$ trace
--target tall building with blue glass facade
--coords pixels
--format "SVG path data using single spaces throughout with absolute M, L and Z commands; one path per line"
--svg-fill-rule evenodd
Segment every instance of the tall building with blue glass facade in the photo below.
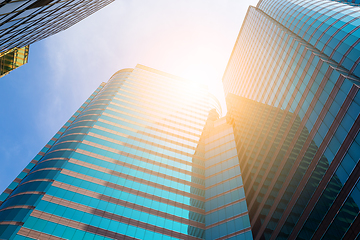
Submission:
M 209 94 L 206 88 L 177 77 L 140 65 L 132 69 L 123 69 L 114 74 L 108 82 L 100 86 L 19 175 L 0 197 L 0 239 L 239 239 L 243 240 L 294 239 L 360 239 L 360 9 L 358 0 L 261 0 L 256 7 L 249 8 L 224 74 L 223 81 L 228 111 L 227 116 L 219 119 L 222 111 L 217 100 Z
M 0 239 L 196 239 L 252 239 L 250 224 L 232 128 L 225 119 L 217 120 L 221 110 L 220 105 L 216 99 L 208 93 L 207 88 L 174 76 L 138 64 L 134 69 L 123 69 L 114 74 L 107 83 L 103 83 L 99 87 L 49 142 L 5 191 L 0 197 Z
M 205 169 L 205 222 L 206 226 L 205 239 L 231 239 L 248 240 L 252 239 L 252 235 L 245 197 L 245 193 L 237 153 L 233 126 L 229 123 L 225 117 L 217 120 L 209 118 L 201 138 L 199 146 L 204 145 Z
M 360 225 L 360 160 L 360 90 L 360 7 L 355 1 L 301 0 L 261 0 L 257 6 L 249 9 L 235 45 L 223 78 L 224 88 L 227 96 L 228 118 L 234 123 L 234 133 L 243 180 L 252 231 L 254 239 L 359 239 Z

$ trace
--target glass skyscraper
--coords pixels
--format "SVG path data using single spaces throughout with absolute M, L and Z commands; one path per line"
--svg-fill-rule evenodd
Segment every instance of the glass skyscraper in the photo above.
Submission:
M 19 175 L 0 197 L 0 239 L 226 239 L 265 240 L 272 239 L 360 239 L 360 64 L 360 9 L 358 1 L 304 0 L 261 0 L 257 6 L 249 8 L 223 77 L 228 112 L 226 117 L 218 118 L 221 114 L 220 104 L 204 87 L 166 73 L 140 65 L 132 69 L 123 69 L 114 74 L 107 83 L 102 83 L 99 87 Z
M 113 1 L 114 0 L 100 0 L 102 1 L 88 0 L 83 1 L 75 0 L 55 1 L 53 0 L 5 0 L 0 2 L 0 52 L 8 51 L 14 48 L 21 48 L 66 29 L 90 15 Z
M 199 144 L 200 148 L 204 144 L 205 168 L 205 222 L 206 226 L 205 239 L 228 239 L 251 240 L 252 236 L 246 202 L 244 189 L 234 137 L 233 126 L 224 118 L 219 119 L 214 121 L 209 117 Z
M 360 226 L 359 208 L 360 204 L 360 165 L 359 161 L 360 155 L 360 91 L 360 8 L 356 3 L 321 0 L 261 0 L 256 7 L 250 7 L 240 32 L 223 78 L 224 87 L 227 97 L 228 117 L 234 124 L 234 132 L 244 184 L 245 193 L 254 239 L 352 239 L 359 238 Z
M 0 197 L 0 239 L 216 239 L 224 239 L 228 237 L 235 239 L 252 239 L 250 225 L 232 129 L 224 120 L 217 120 L 221 110 L 219 103 L 204 87 L 174 76 L 138 64 L 134 69 L 123 69 L 114 74 L 108 82 L 101 85 L 40 152 L 5 191 Z
M 27 63 L 28 61 L 29 46 L 26 46 L 22 48 L 14 48 L 8 51 L 1 53 L 0 54 L 0 77 L 1 77 L 7 74 L 11 71 Z

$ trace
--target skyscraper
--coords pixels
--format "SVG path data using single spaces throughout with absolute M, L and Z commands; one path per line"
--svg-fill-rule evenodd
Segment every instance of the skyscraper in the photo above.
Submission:
M 205 167 L 205 222 L 206 226 L 205 239 L 229 239 L 250 240 L 252 237 L 243 184 L 234 138 L 233 126 L 226 121 L 226 117 L 216 120 L 210 116 L 199 143 L 199 147 L 204 147 Z
M 236 239 L 251 239 L 252 237 L 233 134 L 232 127 L 222 120 L 216 120 L 221 112 L 220 104 L 204 87 L 174 76 L 138 64 L 134 69 L 123 69 L 114 74 L 107 84 L 103 83 L 99 87 L 31 162 L 0 197 L 0 239 L 205 239 L 221 239 L 227 236 Z
M 245 193 L 254 239 L 354 239 L 359 236 L 360 176 L 360 137 L 358 133 L 360 126 L 360 95 L 359 90 L 360 78 L 360 9 L 358 5 L 347 2 L 319 0 L 315 1 L 300 0 L 261 0 L 257 6 L 249 8 L 235 45 L 223 78 L 224 88 L 227 96 L 228 116 L 234 123 L 234 132 L 244 184 Z
M 171 75 L 139 65 L 133 69 L 124 69 L 114 74 L 107 84 L 102 84 L 86 102 L 33 160 L 0 197 L 0 238 L 19 239 L 49 238 L 96 239 L 330 239 L 360 239 L 360 134 L 359 50 L 360 16 L 359 6 L 351 1 L 305 0 L 262 0 L 256 7 L 250 7 L 223 77 L 228 111 L 227 117 L 218 119 L 221 112 L 218 102 L 203 88 Z
M 7 74 L 11 71 L 27 63 L 28 61 L 29 46 L 26 46 L 22 48 L 14 48 L 8 51 L 1 53 L 0 54 L 0 77 L 1 77 Z
M 0 52 L 4 52 L 14 48 L 21 48 L 66 29 L 90 15 L 113 1 L 112 0 L 90 1 L 92 0 L 82 1 L 69 0 L 67 1 L 40 0 L 35 1 L 31 0 L 14 1 L 16 0 L 5 0 L 0 3 Z

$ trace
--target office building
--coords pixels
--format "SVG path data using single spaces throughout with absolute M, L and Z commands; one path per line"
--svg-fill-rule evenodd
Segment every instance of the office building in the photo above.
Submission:
M 7 74 L 11 71 L 27 63 L 28 61 L 29 46 L 26 46 L 22 48 L 14 48 L 8 51 L 1 53 L 0 54 L 0 77 L 1 77 Z
M 228 117 L 234 124 L 234 131 L 253 236 L 255 240 L 264 239 L 359 239 L 360 225 L 359 207 L 360 201 L 360 184 L 358 180 L 360 176 L 360 137 L 359 133 L 360 123 L 360 65 L 360 9 L 358 5 L 337 1 L 315 0 L 261 0 L 256 7 L 250 7 L 237 39 L 223 78 L 224 87 L 227 97 Z
M 68 0 L 64 1 L 42 0 L 5 0 L 0 3 L 0 52 L 8 51 L 14 48 L 21 48 L 59 32 L 68 28 L 105 6 L 114 0 L 106 0 L 96 1 L 88 0 L 84 1 Z
M 132 69 L 119 70 L 106 84 L 102 84 L 5 191 L 0 197 L 0 238 L 19 239 L 51 238 L 56 239 L 219 239 L 360 239 L 360 134 L 360 9 L 356 1 L 304 0 L 261 0 L 256 7 L 250 7 L 236 42 L 223 78 L 228 111 L 227 117 L 218 119 L 221 112 L 218 102 L 202 87 L 165 73 L 140 65 Z
M 224 119 L 217 120 L 221 112 L 220 104 L 204 87 L 171 75 L 138 64 L 134 69 L 123 69 L 114 74 L 107 83 L 103 83 L 99 87 L 19 175 L 0 197 L 0 239 L 224 239 L 226 238 L 251 240 L 252 236 L 232 128 Z
M 199 143 L 199 147 L 204 145 L 205 167 L 205 221 L 206 225 L 205 238 L 210 240 L 215 239 L 228 239 L 251 240 L 252 236 L 244 189 L 234 137 L 233 126 L 227 122 L 225 117 L 216 120 L 210 116 Z

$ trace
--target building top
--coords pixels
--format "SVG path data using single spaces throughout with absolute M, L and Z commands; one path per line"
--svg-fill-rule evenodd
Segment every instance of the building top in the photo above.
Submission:
M 219 116 L 222 116 L 222 110 L 221 105 L 219 101 L 213 94 L 209 93 L 207 85 L 195 82 L 192 81 L 184 78 L 173 75 L 159 70 L 145 66 L 146 65 L 137 64 L 135 68 L 125 68 L 118 71 L 112 75 L 111 79 L 117 75 L 117 74 L 125 72 L 130 72 L 128 73 L 136 72 L 136 69 L 144 70 L 148 72 L 156 74 L 172 80 L 176 80 L 184 83 L 187 91 L 184 92 L 190 91 L 196 89 L 203 91 L 205 91 L 208 96 L 208 100 L 207 104 L 209 104 L 210 109 L 215 109 Z

